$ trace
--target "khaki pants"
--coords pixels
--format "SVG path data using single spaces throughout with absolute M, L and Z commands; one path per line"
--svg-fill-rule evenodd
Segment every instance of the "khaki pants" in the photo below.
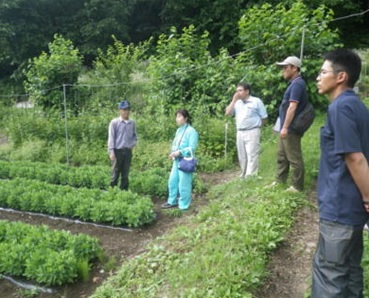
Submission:
M 286 183 L 288 177 L 290 166 L 292 170 L 292 185 L 297 189 L 301 191 L 304 187 L 304 163 L 302 155 L 301 144 L 301 136 L 295 134 L 289 133 L 287 137 L 283 139 L 279 138 L 278 144 L 277 157 L 277 174 L 276 181 L 280 183 Z
M 261 128 L 255 128 L 253 129 L 241 131 L 237 131 L 237 149 L 239 162 L 241 169 L 241 177 L 247 177 L 251 175 L 254 175 L 258 173 L 258 166 L 260 146 L 260 142 Z

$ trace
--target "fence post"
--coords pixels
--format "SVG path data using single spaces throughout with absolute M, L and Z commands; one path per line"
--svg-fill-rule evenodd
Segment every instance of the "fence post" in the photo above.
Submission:
M 64 106 L 64 115 L 65 129 L 66 147 L 66 156 L 68 166 L 70 164 L 69 157 L 69 139 L 68 130 L 67 117 L 67 113 L 66 96 L 66 84 L 63 84 L 63 88 Z
M 228 121 L 226 121 L 225 126 L 225 139 L 224 154 L 226 160 L 227 158 L 227 153 L 228 137 Z

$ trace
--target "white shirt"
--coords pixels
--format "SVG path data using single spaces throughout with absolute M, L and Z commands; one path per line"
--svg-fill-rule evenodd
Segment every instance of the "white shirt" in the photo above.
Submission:
M 268 116 L 264 105 L 261 99 L 253 96 L 250 96 L 244 101 L 240 99 L 235 103 L 234 110 L 234 114 L 236 118 L 236 124 L 237 130 L 249 130 L 254 128 L 261 127 L 262 123 L 262 119 L 266 119 Z

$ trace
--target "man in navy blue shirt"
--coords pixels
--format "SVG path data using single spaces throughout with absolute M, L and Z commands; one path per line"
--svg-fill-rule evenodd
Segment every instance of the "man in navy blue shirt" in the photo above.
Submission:
M 288 191 L 302 191 L 304 186 L 304 164 L 301 146 L 301 134 L 293 130 L 291 124 L 296 116 L 304 109 L 307 104 L 307 96 L 306 84 L 300 73 L 301 69 L 301 63 L 300 59 L 294 56 L 287 57 L 283 62 L 276 63 L 282 68 L 282 74 L 283 78 L 289 81 L 288 86 L 284 94 L 284 96 L 279 108 L 280 127 L 277 154 L 277 166 L 276 181 L 270 186 L 273 186 L 279 183 L 286 183 L 288 178 L 290 166 L 292 170 L 292 185 L 288 189 Z
M 320 222 L 319 227 L 319 240 L 313 261 L 312 278 L 312 298 L 339 297 L 363 297 L 363 272 L 361 266 L 361 262 L 363 251 L 363 228 L 369 217 L 369 168 L 368 164 L 369 156 L 369 111 L 352 89 L 357 81 L 361 71 L 361 58 L 355 53 L 346 49 L 337 49 L 324 55 L 324 62 L 317 78 L 317 86 L 320 94 L 326 94 L 330 101 L 326 121 L 321 130 L 320 142 L 321 146 L 321 155 L 318 179 L 318 201 Z

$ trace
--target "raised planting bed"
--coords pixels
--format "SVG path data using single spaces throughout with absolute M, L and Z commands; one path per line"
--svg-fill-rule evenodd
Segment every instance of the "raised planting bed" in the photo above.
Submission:
M 81 278 L 88 276 L 92 261 L 102 256 L 102 251 L 97 239 L 83 234 L 73 235 L 69 232 L 49 229 L 47 226 L 34 226 L 19 222 L 11 222 L 0 219 L 0 273 L 2 274 L 29 280 L 38 284 L 48 286 L 62 285 L 68 283 L 72 283 Z
M 0 207 L 33 212 L 42 213 L 50 215 L 77 219 L 99 223 L 103 223 L 118 226 L 123 225 L 131 227 L 137 227 L 152 222 L 155 217 L 153 209 L 153 204 L 150 198 L 141 196 L 135 193 L 122 191 L 116 188 L 103 191 L 98 189 L 76 188 L 68 186 L 53 185 L 45 182 L 20 178 L 10 180 L 0 180 Z

